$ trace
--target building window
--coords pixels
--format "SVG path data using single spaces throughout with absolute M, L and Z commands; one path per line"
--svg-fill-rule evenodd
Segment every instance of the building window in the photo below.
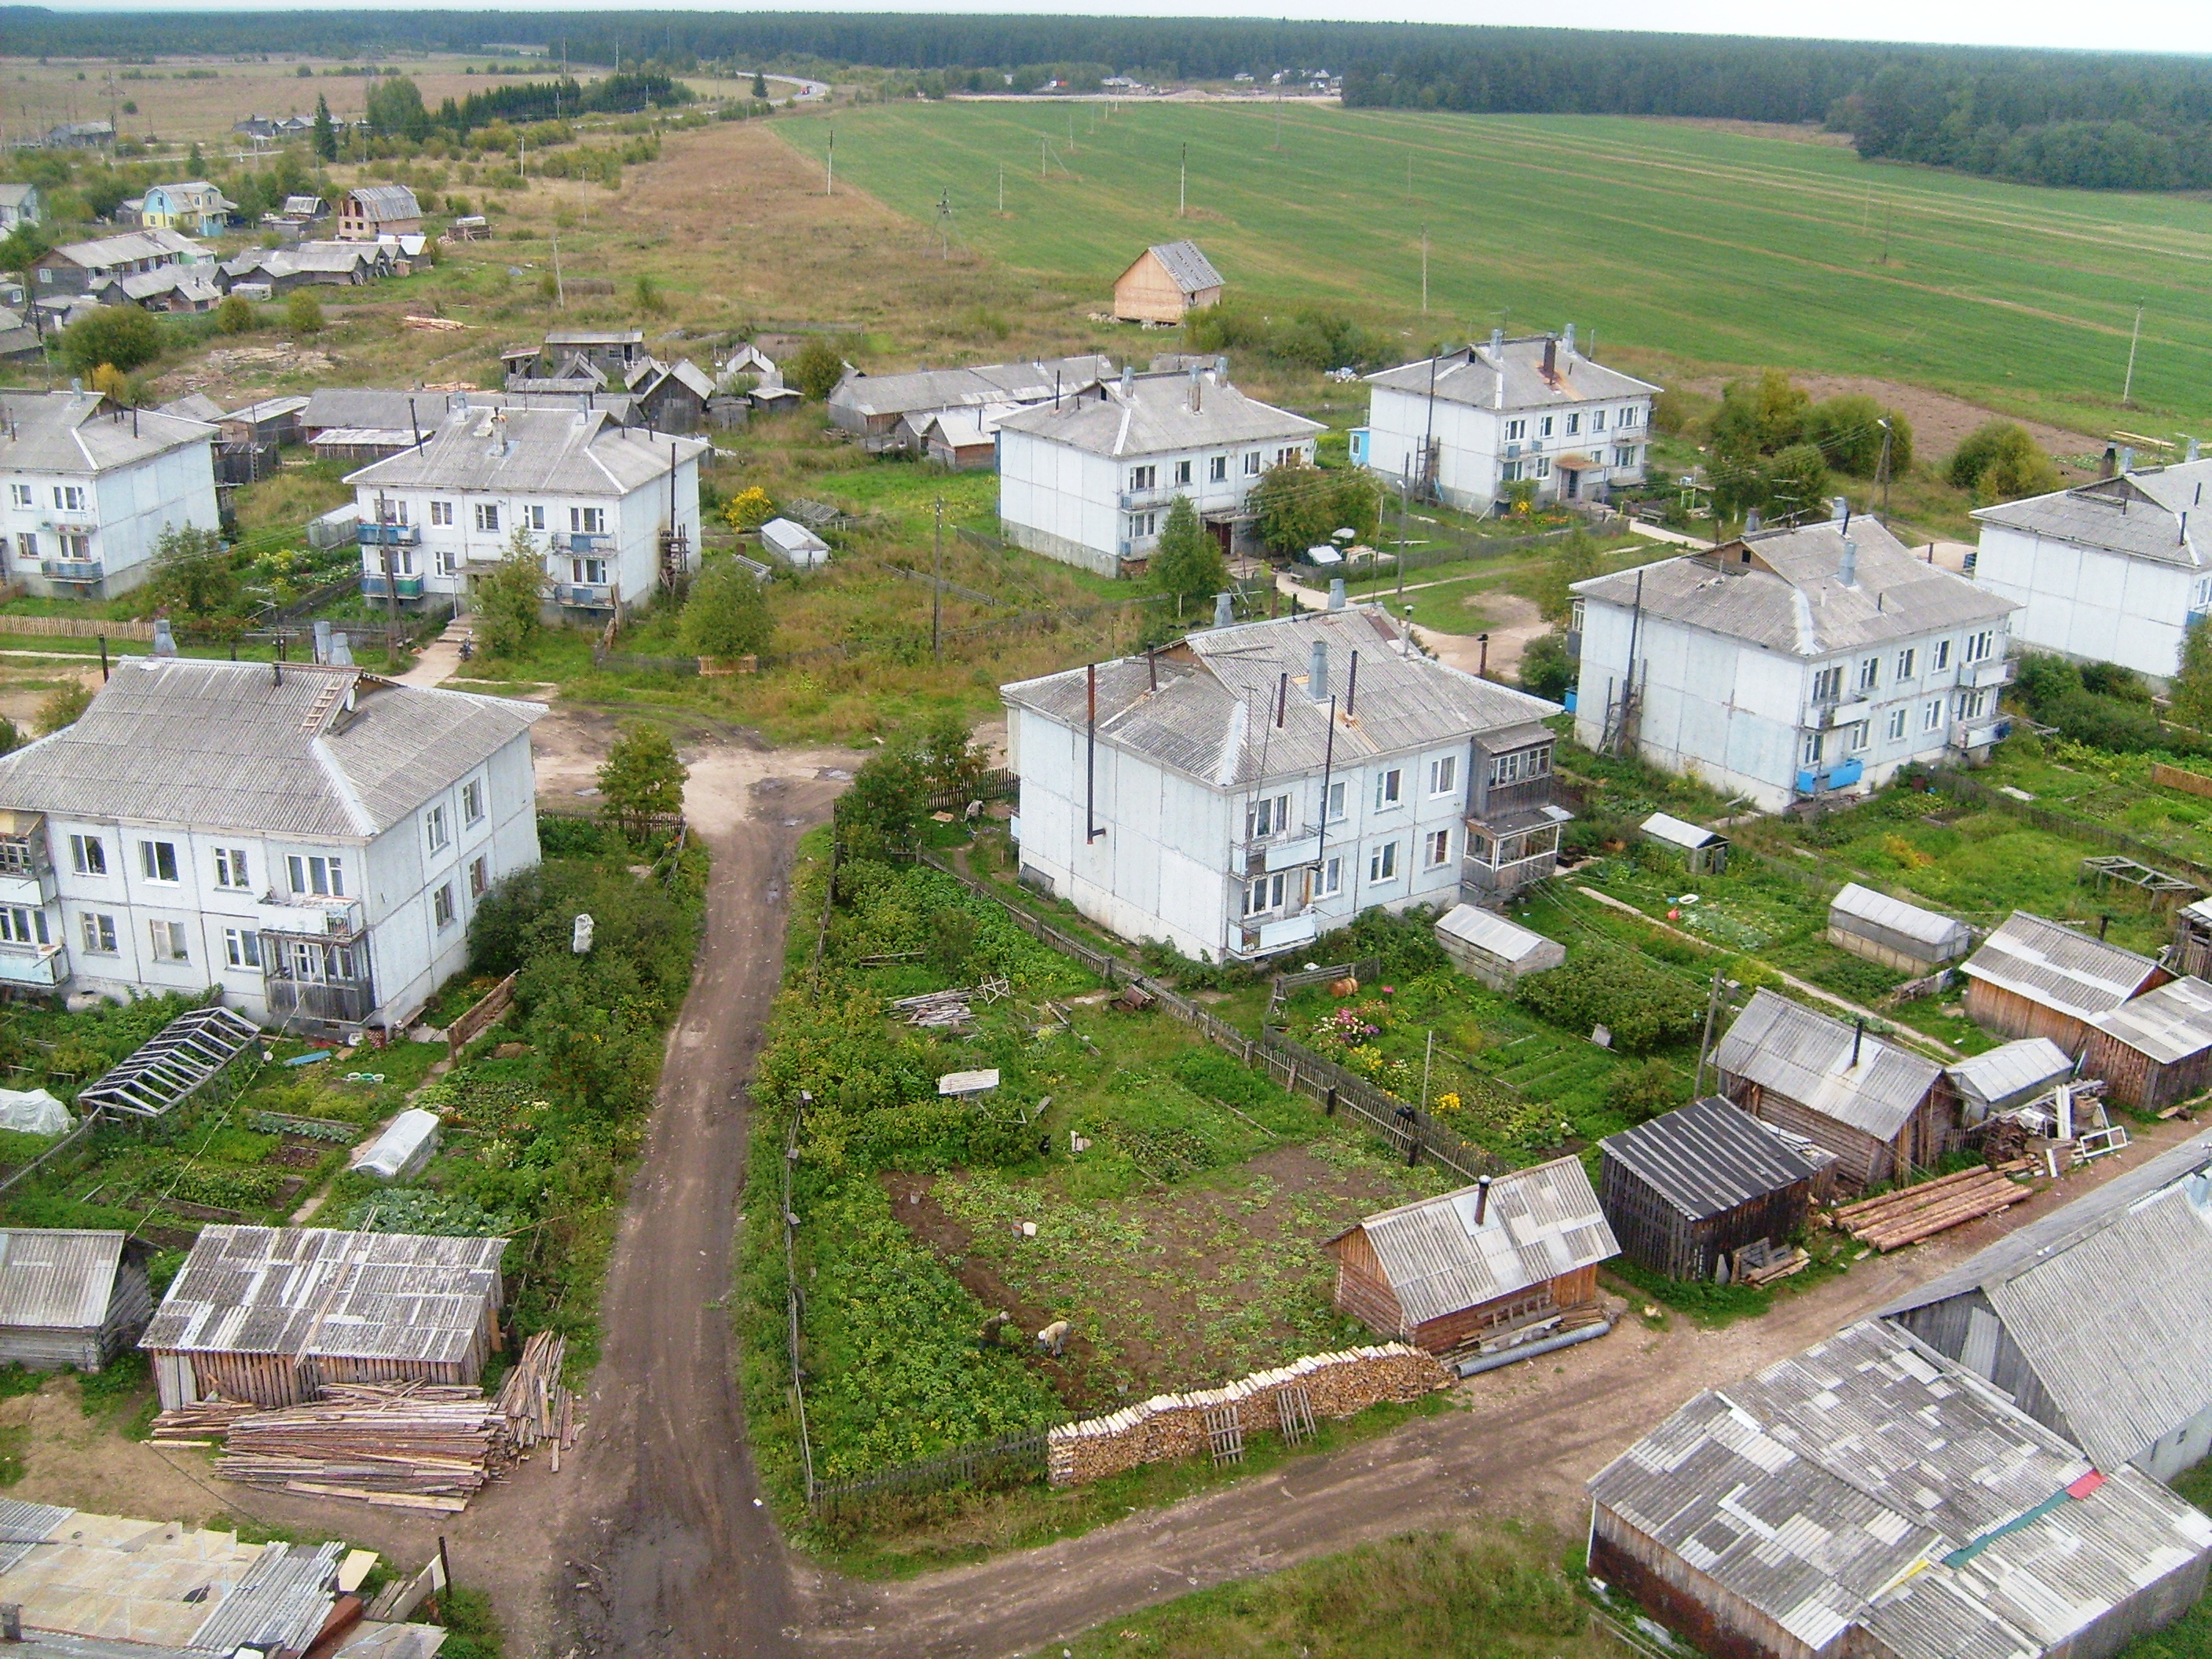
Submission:
M 1429 833 L 1424 839 L 1425 860 L 1427 867 L 1433 868 L 1446 864 L 1450 857 L 1449 847 L 1450 833 L 1447 829 Z
M 1950 665 L 1952 642 L 1948 640 L 1937 641 L 1933 647 L 1932 667 L 1935 672 L 1941 672 L 1948 668 Z
M 1863 751 L 1870 745 L 1870 722 L 1859 721 L 1850 727 L 1849 750 L 1854 753 Z
M 1861 664 L 1857 677 L 1857 689 L 1863 693 L 1875 689 L 1878 684 L 1879 658 L 1869 658 Z
M 1193 462 L 1185 459 L 1174 463 L 1174 483 L 1179 486 L 1188 486 L 1193 481 Z
M 258 969 L 262 966 L 258 933 L 248 929 L 227 928 L 224 933 L 226 960 L 229 968 Z
M 1333 896 L 1341 891 L 1343 858 L 1336 856 L 1327 859 L 1321 866 L 1316 891 L 1319 896 Z
M 21 532 L 17 538 L 18 556 L 26 563 L 37 562 L 40 557 L 37 535 L 32 532 Z
M 1977 663 L 1991 655 L 1992 632 L 1984 629 L 1968 637 L 1965 648 L 1964 661 L 1967 664 Z
M 1429 793 L 1432 797 L 1453 793 L 1456 786 L 1456 756 L 1448 756 L 1430 763 L 1429 771 Z
M 480 898 L 489 890 L 488 857 L 481 855 L 471 861 L 468 866 L 469 889 L 472 898 Z
M 1565 418 L 1565 434 L 1571 436 L 1578 434 L 1581 428 L 1581 418 L 1579 413 L 1570 413 Z
M 1253 840 L 1284 833 L 1289 829 L 1291 798 L 1286 793 L 1270 798 L 1264 798 L 1247 807 L 1247 840 Z
M 1607 411 L 1601 409 L 1589 411 L 1590 429 L 1593 434 L 1603 432 L 1607 426 Z
M 484 817 L 483 784 L 480 779 L 471 779 L 463 784 L 461 794 L 464 823 L 471 826 Z
M 156 920 L 149 923 L 153 959 L 157 961 L 189 962 L 188 940 L 185 923 Z
M 22 508 L 31 508 L 36 504 L 33 485 L 20 483 L 9 484 L 11 506 Z
M 450 837 L 446 808 L 442 804 L 428 808 L 425 817 L 426 832 L 429 850 L 434 853 L 442 850 L 449 844 Z
M 1383 843 L 1370 854 L 1369 878 L 1371 883 L 1378 884 L 1394 880 L 1396 873 L 1398 844 L 1395 841 Z
M 220 888 L 245 889 L 250 886 L 249 868 L 246 849 L 236 848 L 217 848 L 215 853 L 216 884 Z
M 1155 465 L 1148 464 L 1132 467 L 1130 474 L 1130 489 L 1136 492 L 1147 491 L 1156 488 L 1157 469 Z
M 87 510 L 87 492 L 82 486 L 56 486 L 53 490 L 54 505 L 57 509 L 70 512 L 82 512 Z
M 106 914 L 82 913 L 80 918 L 82 945 L 86 953 L 111 956 L 118 954 L 118 935 L 114 916 Z
M 434 922 L 436 927 L 441 930 L 451 926 L 455 920 L 456 909 L 453 885 L 448 883 L 437 887 L 433 896 Z
M 1887 739 L 1899 741 L 1906 736 L 1908 720 L 1908 709 L 1901 705 L 1890 711 L 1886 729 Z
M 1254 451 L 1247 453 L 1243 459 L 1243 475 L 1249 477 L 1259 476 L 1262 471 L 1261 452 Z
M 1156 533 L 1157 514 L 1147 512 L 1130 514 L 1128 520 L 1128 535 L 1131 541 L 1150 538 Z
M 1503 463 L 1501 466 L 1501 477 L 1504 482 L 1510 483 L 1519 481 L 1522 475 L 1522 464 L 1516 459 Z
M 1817 732 L 1806 734 L 1802 754 L 1802 764 L 1807 768 L 1816 767 L 1820 763 L 1822 750 L 1822 735 Z
M 1228 474 L 1228 456 L 1218 455 L 1211 458 L 1209 466 L 1209 481 L 1212 483 L 1225 483 Z
M 1264 877 L 1249 884 L 1244 896 L 1244 914 L 1249 915 L 1281 909 L 1285 905 L 1288 891 L 1288 872 L 1278 872 L 1271 876 Z
M 524 509 L 526 524 L 530 530 L 542 532 L 546 529 L 546 508 L 541 504 L 531 504 Z
M 1539 479 L 1547 478 L 1551 475 L 1552 466 L 1548 458 L 1540 456 L 1533 462 L 1533 476 Z
M 1813 700 L 1816 702 L 1832 702 L 1841 700 L 1844 669 L 1840 664 L 1816 671 L 1813 681 Z
M 605 532 L 605 511 L 603 507 L 572 507 L 569 514 L 571 530 L 574 533 L 600 534 Z
M 1375 806 L 1377 811 L 1399 804 L 1401 798 L 1402 769 L 1393 768 L 1379 774 L 1376 779 Z
M 64 561 L 88 562 L 93 557 L 90 535 L 87 533 L 65 530 L 58 532 L 61 556 Z
M 1341 821 L 1346 816 L 1347 785 L 1342 780 L 1329 784 L 1327 793 L 1326 811 L 1327 821 L 1332 823 Z
M 1619 428 L 1626 429 L 1640 424 L 1640 409 L 1632 406 L 1620 410 L 1616 424 Z
M 1504 437 L 1507 441 L 1520 441 L 1526 436 L 1526 419 L 1512 419 L 1504 423 Z
M 605 558 L 577 556 L 571 559 L 572 584 L 586 586 L 606 586 L 608 580 L 608 562 Z
M 1490 767 L 1490 782 L 1492 787 L 1503 787 L 1547 775 L 1551 769 L 1551 749 L 1546 745 L 1511 752 L 1494 757 Z
M 434 569 L 440 576 L 451 577 L 458 574 L 459 564 L 459 557 L 453 549 L 441 547 L 434 551 Z
M 1939 729 L 1942 723 L 1943 701 L 1940 698 L 1930 700 L 1924 707 L 1922 728 L 1924 732 L 1932 732 Z
M 1548 438 L 1553 435 L 1554 422 L 1553 417 L 1548 416 L 1538 418 L 1538 437 L 1542 438 Z
M 1280 466 L 1296 465 L 1305 459 L 1303 452 L 1298 447 L 1289 447 L 1278 449 L 1275 453 L 1274 465 Z
M 288 855 L 287 860 L 290 890 L 295 896 L 344 896 L 342 859 L 319 855 Z
M 1954 711 L 1959 719 L 1969 720 L 1981 717 L 1984 710 L 1989 692 L 1977 690 L 1959 693 L 1955 700 Z
M 1638 452 L 1633 446 L 1619 446 L 1613 449 L 1613 464 L 1617 468 L 1630 469 L 1636 467 L 1638 461 Z
M 47 918 L 44 910 L 21 906 L 0 905 L 0 942 L 23 946 L 42 946 L 50 943 Z
M 142 873 L 147 881 L 176 884 L 179 880 L 175 844 L 165 842 L 143 842 L 139 843 L 141 853 Z
M 105 877 L 108 872 L 103 842 L 100 836 L 72 834 L 70 837 L 72 866 L 76 874 Z
M 429 523 L 433 527 L 451 526 L 454 522 L 453 503 L 450 501 L 433 500 L 429 504 Z

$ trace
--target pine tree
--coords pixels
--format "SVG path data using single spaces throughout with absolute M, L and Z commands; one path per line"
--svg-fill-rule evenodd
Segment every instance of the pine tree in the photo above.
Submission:
M 325 161 L 335 161 L 338 152 L 335 125 L 325 96 L 319 95 L 314 118 L 313 145 L 317 156 Z

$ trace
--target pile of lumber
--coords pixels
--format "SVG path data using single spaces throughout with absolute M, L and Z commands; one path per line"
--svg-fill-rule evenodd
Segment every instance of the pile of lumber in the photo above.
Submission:
M 330 1385 L 318 1402 L 246 1414 L 232 1423 L 215 1471 L 221 1478 L 309 1495 L 355 1498 L 380 1505 L 456 1512 L 489 1480 L 505 1452 L 505 1415 L 476 1388 L 409 1383 L 396 1385 Z
M 2032 1196 L 2032 1189 L 1983 1166 L 1837 1208 L 1831 1219 L 1856 1239 L 1882 1252 L 1920 1241 L 1948 1229 L 1996 1212 Z
M 957 1029 L 972 1020 L 971 993 L 964 988 L 896 999 L 888 1006 L 911 1026 L 924 1029 Z
M 149 1439 L 157 1443 L 207 1446 L 222 1440 L 238 1420 L 261 1409 L 250 1403 L 213 1399 L 159 1413 L 153 1422 Z
M 550 1471 L 559 1473 L 562 1452 L 574 1446 L 577 1427 L 576 1397 L 559 1382 L 565 1355 L 565 1337 L 543 1331 L 529 1338 L 517 1362 L 504 1379 L 495 1402 L 504 1421 L 503 1437 L 514 1455 L 526 1455 L 541 1442 L 551 1442 Z
M 1738 1282 L 1754 1287 L 1761 1288 L 1802 1271 L 1810 1262 L 1809 1254 L 1802 1248 L 1794 1248 L 1773 1257 L 1763 1266 L 1745 1267 Z

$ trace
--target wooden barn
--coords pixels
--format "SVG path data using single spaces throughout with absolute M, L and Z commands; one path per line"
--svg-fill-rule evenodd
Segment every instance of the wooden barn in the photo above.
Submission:
M 2081 1065 L 2085 1075 L 2106 1080 L 2109 1099 L 2135 1110 L 2155 1113 L 2192 1098 L 2212 1087 L 2212 982 L 2190 975 L 2166 982 L 2090 1021 Z
M 1842 887 L 1830 904 L 1826 935 L 1828 941 L 1847 952 L 1906 975 L 1923 977 L 1966 956 L 1972 948 L 1972 933 L 1964 922 L 1852 883 Z
M 1443 1353 L 1495 1331 L 1540 1321 L 1595 1301 L 1597 1266 L 1620 1251 L 1579 1159 L 1567 1157 L 1480 1182 L 1472 1187 L 1370 1216 L 1327 1244 L 1338 1261 L 1334 1306 L 1383 1335 L 1408 1340 L 1432 1353 Z
M 1837 1156 L 1836 1182 L 1840 1190 L 1856 1191 L 1898 1177 L 1911 1170 L 1930 1170 L 1960 1139 L 1955 1097 L 1940 1065 L 1763 988 L 1756 993 L 1715 1050 L 1723 1095 L 1753 1115 L 1806 1138 Z
M 2173 939 L 2164 957 L 2168 966 L 2179 975 L 2212 977 L 2212 899 L 2201 900 L 2179 909 L 2175 914 Z
M 1565 948 L 1554 940 L 1518 925 L 1495 912 L 1463 902 L 1454 907 L 1433 925 L 1436 940 L 1456 969 L 1499 990 L 1510 992 L 1520 978 L 1564 965 Z
M 1627 1259 L 1672 1279 L 1709 1280 L 1742 1248 L 1763 1242 L 1781 1248 L 1803 1226 L 1821 1173 L 1821 1163 L 1786 1144 L 1774 1131 L 1723 1097 L 1707 1097 L 1601 1141 L 1599 1198 L 1608 1224 Z
M 98 1371 L 144 1329 L 154 1310 L 146 1267 L 153 1246 L 122 1231 L 19 1229 L 0 1231 L 0 1364 L 16 1364 L 33 1370 L 53 1370 L 66 1365 L 85 1372 Z
M 472 1385 L 498 1341 L 501 1291 L 499 1267 L 506 1240 L 223 1224 L 204 1228 L 139 1345 L 150 1353 L 164 1409 L 216 1396 L 271 1407 L 311 1401 L 327 1383 L 406 1381 Z
M 1954 1064 L 1946 1069 L 1959 1099 L 1962 1123 L 1975 1127 L 1993 1115 L 2039 1102 L 2074 1073 L 2075 1060 L 2046 1038 L 2018 1039 Z
M 2029 913 L 2015 910 L 1960 968 L 1967 983 L 1963 1003 L 1969 1017 L 1987 1029 L 2010 1038 L 2043 1036 L 2078 1058 L 2087 1038 L 2089 1022 L 2176 976 L 2155 961 Z
M 1116 280 L 1114 286 L 1114 316 L 1119 320 L 1172 324 L 1180 322 L 1188 312 L 1213 306 L 1223 297 L 1224 281 L 1194 242 L 1188 240 L 1147 248 Z

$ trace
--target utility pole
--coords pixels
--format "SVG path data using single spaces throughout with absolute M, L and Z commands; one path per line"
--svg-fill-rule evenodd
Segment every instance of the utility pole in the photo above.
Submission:
M 998 213 L 1002 217 L 1005 214 L 1005 167 L 1002 161 L 999 166 L 998 185 Z
M 1404 558 L 1407 544 L 1407 521 L 1409 476 L 1406 469 L 1401 468 L 1401 495 L 1396 555 L 1394 562 L 1396 568 L 1397 599 L 1401 605 L 1404 588 Z
M 565 312 L 565 291 L 561 266 L 556 228 L 552 234 L 552 258 L 556 291 L 556 303 Z
M 2144 304 L 2139 301 L 2136 312 L 2124 380 L 2122 401 L 2124 406 L 2131 407 L 2132 379 L 2136 365 Z
M 1893 429 L 1891 419 L 1885 415 L 1879 422 L 1883 434 L 1881 452 L 1878 471 L 1882 489 L 1882 520 L 1887 526 L 1890 517 L 1890 482 Z
M 827 148 L 825 187 L 825 198 L 834 194 L 834 158 L 835 134 L 833 126 L 830 131 Z
M 1187 198 L 1188 146 L 1186 141 L 1181 147 L 1181 160 L 1179 171 L 1178 218 L 1185 217 Z
M 1424 224 L 1422 231 L 1421 275 L 1422 313 L 1425 316 L 1429 310 L 1429 228 Z
M 935 525 L 933 550 L 932 624 L 933 659 L 941 663 L 942 536 L 943 529 L 944 500 L 940 495 L 935 501 Z
M 1710 990 L 1692 1092 L 1693 1099 L 1702 1097 L 1704 1076 L 1723 981 L 1723 969 L 1716 969 Z

